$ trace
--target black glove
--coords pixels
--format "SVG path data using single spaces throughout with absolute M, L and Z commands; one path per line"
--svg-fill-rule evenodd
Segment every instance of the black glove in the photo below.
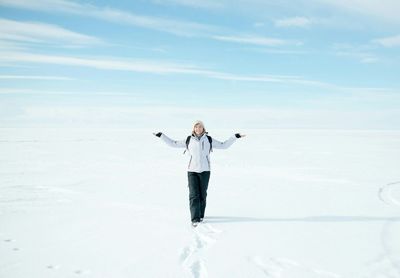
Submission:
M 241 135 L 238 133 L 236 133 L 235 136 L 237 138 L 241 138 Z
M 160 132 L 156 133 L 152 133 L 156 136 L 159 137 L 161 137 L 162 133 Z

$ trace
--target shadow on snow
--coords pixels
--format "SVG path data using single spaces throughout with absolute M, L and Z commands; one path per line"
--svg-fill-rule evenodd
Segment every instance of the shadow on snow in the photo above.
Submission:
M 395 222 L 400 221 L 400 217 L 385 217 L 363 216 L 337 216 L 333 215 L 331 216 L 325 215 L 327 216 L 321 215 L 323 216 L 294 217 L 282 218 L 268 218 L 246 217 L 224 216 L 206 216 L 205 220 L 209 223 L 224 223 L 247 222 L 373 222 L 388 221 Z

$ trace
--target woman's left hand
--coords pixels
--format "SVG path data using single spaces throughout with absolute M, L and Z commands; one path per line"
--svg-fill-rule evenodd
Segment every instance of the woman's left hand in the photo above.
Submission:
M 246 135 L 238 133 L 235 134 L 236 138 L 241 138 L 246 136 Z

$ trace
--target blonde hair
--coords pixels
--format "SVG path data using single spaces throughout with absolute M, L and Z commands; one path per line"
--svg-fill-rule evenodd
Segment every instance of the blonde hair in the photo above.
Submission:
M 201 120 L 196 120 L 198 121 L 195 121 L 193 125 L 192 134 L 195 134 L 195 126 L 197 125 L 201 125 L 203 128 L 203 133 L 206 133 L 206 130 L 204 124 Z

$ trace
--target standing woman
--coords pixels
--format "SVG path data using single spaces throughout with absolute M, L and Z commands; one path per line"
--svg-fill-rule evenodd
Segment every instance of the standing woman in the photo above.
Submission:
M 208 136 L 202 121 L 196 121 L 194 124 L 191 136 L 188 136 L 186 140 L 176 141 L 159 132 L 153 135 L 161 138 L 168 146 L 179 148 L 186 148 L 185 152 L 188 151 L 190 155 L 190 160 L 188 166 L 188 181 L 189 193 L 190 209 L 192 225 L 196 226 L 203 220 L 206 206 L 206 202 L 207 192 L 210 175 L 210 153 L 212 149 L 226 149 L 232 145 L 237 139 L 246 136 L 239 133 L 236 133 L 223 143 Z

